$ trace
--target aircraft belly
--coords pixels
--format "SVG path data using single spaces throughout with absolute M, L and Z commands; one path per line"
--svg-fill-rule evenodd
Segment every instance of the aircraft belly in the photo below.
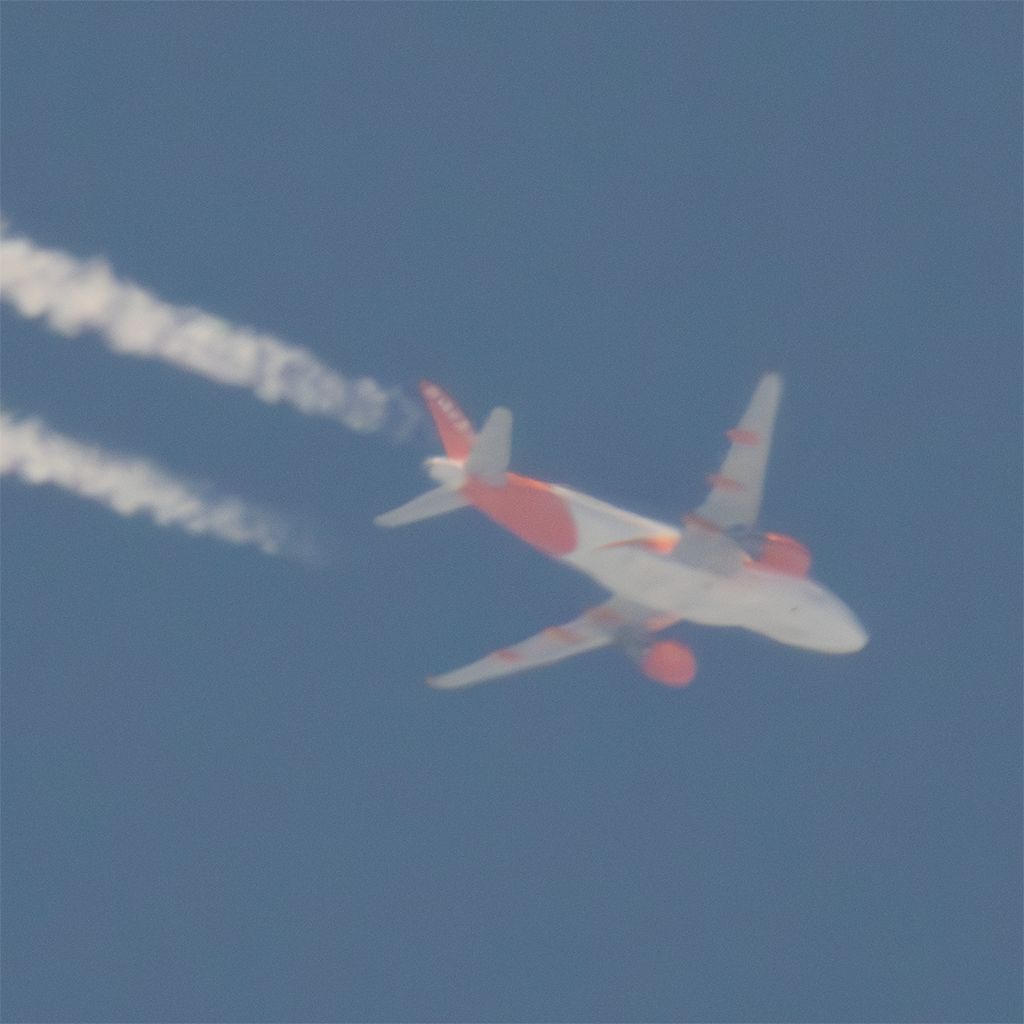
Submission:
M 756 628 L 762 603 L 758 588 L 742 575 L 726 576 L 691 566 L 639 549 L 615 548 L 571 554 L 565 560 L 612 592 L 658 612 L 672 613 L 686 620 L 704 625 Z

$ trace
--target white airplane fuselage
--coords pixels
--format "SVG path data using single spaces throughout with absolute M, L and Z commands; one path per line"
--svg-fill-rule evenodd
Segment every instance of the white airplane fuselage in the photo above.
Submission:
M 470 479 L 462 462 L 444 456 L 427 459 L 424 466 L 435 481 L 464 490 L 470 502 L 495 521 L 545 553 L 590 577 L 607 590 L 673 621 L 685 620 L 702 625 L 743 628 L 781 643 L 810 650 L 836 654 L 856 652 L 867 644 L 867 633 L 852 611 L 824 586 L 810 578 L 777 571 L 744 554 L 737 544 L 720 534 L 714 541 L 724 557 L 720 566 L 692 565 L 674 552 L 681 539 L 701 530 L 701 526 L 676 527 L 626 511 L 562 485 L 546 484 L 509 474 L 512 483 L 491 484 Z M 529 498 L 542 490 L 540 513 L 555 521 L 567 516 L 561 534 L 545 525 L 520 525 L 527 516 L 520 509 L 512 513 L 490 497 L 518 488 Z

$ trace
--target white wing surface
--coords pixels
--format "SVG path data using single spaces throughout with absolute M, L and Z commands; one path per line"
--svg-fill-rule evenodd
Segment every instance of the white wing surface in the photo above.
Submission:
M 428 683 L 437 689 L 456 689 L 545 665 L 617 642 L 627 642 L 633 637 L 667 627 L 678 619 L 660 616 L 641 606 L 619 598 L 613 598 L 603 604 L 589 610 L 574 620 L 561 626 L 547 628 L 540 633 L 515 645 L 498 650 L 471 664 L 447 673 L 429 678 Z
M 696 518 L 722 531 L 734 527 L 753 527 L 757 524 L 762 497 L 765 473 L 771 447 L 773 429 L 782 389 L 782 380 L 778 373 L 768 373 L 761 378 L 745 413 L 737 426 L 726 433 L 732 443 L 719 472 L 708 478 L 713 490 L 694 514 Z

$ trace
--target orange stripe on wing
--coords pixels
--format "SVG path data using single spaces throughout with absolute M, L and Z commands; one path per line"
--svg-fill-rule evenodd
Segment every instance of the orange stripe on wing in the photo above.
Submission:
M 756 446 L 761 443 L 761 436 L 758 432 L 739 428 L 734 428 L 726 432 L 726 436 L 731 442 L 742 445 L 749 446 Z
M 679 617 L 671 614 L 666 613 L 649 618 L 644 624 L 644 628 L 650 632 L 656 632 L 668 628 L 679 621 Z
M 600 546 L 602 550 L 606 549 L 624 547 L 637 547 L 663 554 L 671 553 L 679 543 L 679 538 L 675 535 L 659 535 L 611 542 Z
M 623 624 L 625 620 L 624 617 L 613 609 L 604 607 L 598 607 L 587 612 L 587 618 L 594 622 L 602 625 L 615 626 Z
M 708 484 L 715 489 L 736 492 L 745 490 L 744 484 L 729 477 L 724 476 L 720 474 L 712 474 L 707 477 Z
M 578 643 L 583 639 L 580 634 L 566 627 L 549 627 L 544 630 L 545 634 L 567 644 L 574 644 Z
M 683 521 L 684 525 L 705 530 L 709 532 L 717 533 L 721 533 L 722 529 L 719 525 L 708 519 L 693 513 L 689 513 L 683 517 Z

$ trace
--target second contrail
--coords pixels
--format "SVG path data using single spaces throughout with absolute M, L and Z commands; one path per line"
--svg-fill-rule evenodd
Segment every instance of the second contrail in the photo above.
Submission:
M 126 518 L 141 514 L 159 525 L 176 527 L 192 534 L 213 536 L 236 545 L 252 544 L 268 555 L 284 555 L 315 565 L 321 556 L 312 539 L 291 528 L 284 520 L 237 497 L 214 494 L 211 489 L 176 476 L 151 461 L 108 450 L 56 432 L 38 418 L 21 418 L 0 410 L 0 475 L 13 474 L 29 485 L 51 485 L 104 506 Z

